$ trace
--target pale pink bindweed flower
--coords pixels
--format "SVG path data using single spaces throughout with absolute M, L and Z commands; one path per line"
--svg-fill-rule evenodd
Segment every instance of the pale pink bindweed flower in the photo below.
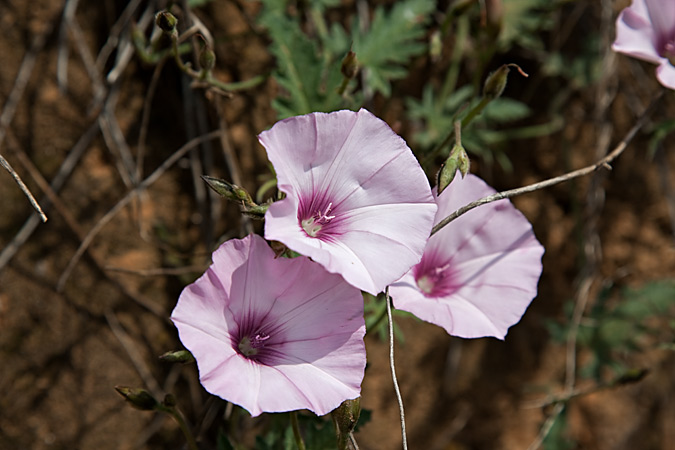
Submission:
M 203 276 L 185 288 L 171 317 L 178 330 L 181 341 L 196 359 L 201 383 L 209 392 L 241 406 L 255 416 L 265 412 L 280 412 L 307 408 L 318 415 L 327 414 L 345 400 L 359 397 L 366 361 L 364 338 L 363 298 L 360 291 L 305 257 L 275 259 L 274 253 L 260 236 L 252 235 L 242 240 L 229 240 L 214 252 L 212 264 Z
M 613 50 L 659 65 L 656 71 L 657 78 L 662 85 L 675 90 L 675 0 L 633 0 L 632 5 L 622 11 L 617 20 L 617 34 L 616 39 L 612 46 Z
M 401 276 L 419 261 L 430 232 L 436 208 L 426 176 L 405 141 L 393 132 L 387 124 L 362 108 L 359 112 L 345 110 L 331 113 L 314 113 L 282 120 L 258 136 L 276 171 L 279 189 L 287 197 L 270 205 L 265 217 L 265 238 L 277 241 L 323 265 L 329 272 L 341 274 L 351 285 L 375 295 Z
M 507 199 L 481 206 L 459 217 L 431 237 L 427 245 L 421 262 L 412 268 L 402 279 L 391 285 L 390 293 L 396 308 L 410 312 L 424 320 L 442 327 L 451 335 L 469 338 L 493 336 L 503 340 L 509 327 L 518 322 L 537 293 L 537 285 L 542 269 L 541 259 L 544 249 L 536 239 L 529 222 Z M 464 205 L 496 192 L 478 177 L 470 174 L 463 179 L 456 178 L 437 200 L 439 207 L 436 217 L 436 223 Z

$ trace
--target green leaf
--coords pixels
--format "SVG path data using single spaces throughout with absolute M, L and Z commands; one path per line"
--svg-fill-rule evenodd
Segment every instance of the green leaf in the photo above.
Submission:
M 431 0 L 404 0 L 396 3 L 392 9 L 387 12 L 380 6 L 375 11 L 373 20 L 365 33 L 361 31 L 358 21 L 354 21 L 353 30 L 353 48 L 362 67 L 366 70 L 368 83 L 376 91 L 388 97 L 391 93 L 390 81 L 405 77 L 407 70 L 403 67 L 413 57 L 426 52 L 426 43 L 419 41 L 425 35 L 425 26 L 430 20 L 437 2 Z
M 581 376 L 591 376 L 601 380 L 604 368 L 608 368 L 620 373 L 626 369 L 615 356 L 617 352 L 637 352 L 644 346 L 645 336 L 659 337 L 664 325 L 668 325 L 667 320 L 675 309 L 675 280 L 659 280 L 634 288 L 623 288 L 619 295 L 610 283 L 602 289 L 588 317 L 581 321 L 577 336 L 577 345 L 591 350 L 593 358 L 580 371 Z M 561 338 L 566 327 L 552 325 L 548 328 L 556 337 Z M 572 316 L 571 308 L 568 309 L 568 321 Z
M 257 20 L 266 29 L 272 41 L 270 51 L 277 59 L 277 68 L 273 75 L 281 90 L 280 95 L 271 104 L 282 118 L 318 111 L 327 112 L 343 108 L 343 99 L 336 91 L 342 80 L 340 69 L 340 58 L 329 58 L 331 52 L 320 47 L 318 41 L 309 37 L 302 31 L 298 18 L 290 16 L 286 11 L 286 2 L 279 0 L 263 0 L 263 9 Z
M 558 1 L 544 0 L 503 0 L 503 8 L 502 27 L 498 40 L 501 48 L 506 49 L 510 49 L 515 43 L 525 48 L 535 50 L 544 50 L 544 45 L 541 39 L 541 32 L 550 29 L 555 23 L 552 12 L 556 8 L 560 6 Z
M 531 113 L 530 108 L 525 104 L 519 101 L 505 97 L 500 97 L 490 102 L 483 111 L 483 114 L 486 120 L 492 121 L 500 123 L 515 121 L 528 117 Z

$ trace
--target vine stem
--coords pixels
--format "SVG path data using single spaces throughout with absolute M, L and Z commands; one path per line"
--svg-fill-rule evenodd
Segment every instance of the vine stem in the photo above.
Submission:
M 290 419 L 293 433 L 298 450 L 306 450 L 305 444 L 303 440 L 300 432 L 297 414 L 297 411 L 290 411 Z
M 407 441 L 404 407 L 402 398 L 396 375 L 394 357 L 394 340 L 393 321 L 391 305 L 391 299 L 389 295 L 389 288 L 387 287 L 385 291 L 385 296 L 389 329 L 389 360 L 393 383 L 398 403 L 401 423 L 402 443 L 402 449 L 408 450 Z
M 487 196 L 466 205 L 462 207 L 443 219 L 436 225 L 432 228 L 431 235 L 432 236 L 448 224 L 469 211 L 479 206 L 504 199 L 510 198 L 545 188 L 589 174 L 603 168 L 611 170 L 610 163 L 619 156 L 621 155 L 637 132 L 645 123 L 649 115 L 663 95 L 666 90 L 662 90 L 652 101 L 635 124 L 618 145 L 606 156 L 595 163 L 580 169 L 540 182 L 518 188 L 500 192 Z
M 202 143 L 220 136 L 222 130 L 216 130 L 188 141 L 156 169 L 135 188 L 127 193 L 118 203 L 103 216 L 86 235 L 75 253 L 71 258 L 66 268 L 61 275 L 57 283 L 57 292 L 62 291 L 75 266 L 91 243 L 95 237 L 107 223 L 111 221 L 114 216 L 134 198 L 155 182 L 167 170 L 189 151 L 194 149 Z
M 163 405 L 160 404 L 155 408 L 168 414 L 174 418 L 178 424 L 187 441 L 188 447 L 191 450 L 199 450 L 195 439 L 183 415 L 177 408 Z

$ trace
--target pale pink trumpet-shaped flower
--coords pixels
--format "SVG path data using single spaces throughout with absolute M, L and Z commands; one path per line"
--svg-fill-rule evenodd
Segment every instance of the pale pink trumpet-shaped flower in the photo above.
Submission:
M 617 20 L 617 34 L 616 39 L 612 46 L 613 50 L 659 65 L 656 71 L 659 82 L 670 89 L 675 89 L 675 0 L 633 0 L 632 5 L 622 11 Z
M 469 338 L 492 336 L 503 339 L 509 327 L 518 322 L 537 293 L 537 285 L 542 269 L 541 259 L 544 249 L 536 239 L 529 222 L 507 199 L 480 206 L 459 217 L 431 237 L 427 245 L 421 262 L 415 266 L 400 280 L 390 286 L 390 291 L 395 307 L 412 313 L 421 319 L 442 327 L 451 335 Z M 456 178 L 437 200 L 439 207 L 436 217 L 436 223 L 466 204 L 496 192 L 478 177 L 470 174 L 463 179 Z
M 260 236 L 252 235 L 242 240 L 229 240 L 213 253 L 213 263 L 203 276 L 185 288 L 171 317 L 178 330 L 181 341 L 196 359 L 201 383 L 209 392 L 241 406 L 255 416 L 265 412 L 280 412 L 307 408 L 319 415 L 327 414 L 345 400 L 359 397 L 366 361 L 364 338 L 363 298 L 360 291 L 305 257 L 275 259 L 274 253 Z
M 276 171 L 279 189 L 287 197 L 270 205 L 265 217 L 265 238 L 277 241 L 323 265 L 329 272 L 341 274 L 351 285 L 373 294 L 377 294 L 419 262 L 431 229 L 436 208 L 426 176 L 405 141 L 393 132 L 387 124 L 362 108 L 359 112 L 345 110 L 331 113 L 314 113 L 282 120 L 258 136 Z

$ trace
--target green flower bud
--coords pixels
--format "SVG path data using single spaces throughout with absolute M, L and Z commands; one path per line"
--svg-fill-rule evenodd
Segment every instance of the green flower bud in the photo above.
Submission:
M 189 351 L 185 350 L 180 350 L 178 351 L 171 351 L 167 352 L 160 356 L 160 360 L 171 363 L 181 363 L 185 364 L 194 362 L 195 360 L 193 356 Z
M 156 14 L 155 19 L 156 24 L 160 29 L 166 33 L 171 34 L 177 32 L 176 28 L 178 20 L 174 15 L 167 11 L 161 11 Z
M 127 402 L 133 407 L 140 410 L 154 410 L 159 403 L 149 392 L 143 389 L 119 386 L 115 386 L 115 390 L 124 397 Z
M 495 71 L 490 74 L 484 83 L 483 95 L 485 99 L 492 100 L 501 96 L 506 86 L 508 76 L 511 67 L 515 67 L 522 76 L 527 77 L 529 76 L 516 64 L 504 64 Z
M 216 56 L 212 49 L 211 49 L 208 44 L 204 45 L 199 54 L 199 63 L 201 68 L 206 71 L 211 71 L 215 66 L 216 60 Z
M 455 145 L 452 150 L 449 156 L 442 165 L 438 173 L 437 178 L 438 191 L 437 194 L 440 195 L 451 183 L 454 179 L 458 169 L 463 177 L 468 173 L 470 164 L 468 157 L 463 147 Z
M 355 53 L 351 49 L 343 59 L 341 65 L 341 72 L 343 76 L 349 79 L 353 79 L 357 75 L 359 68 L 359 63 Z
M 451 150 L 449 155 L 445 162 L 442 165 L 437 176 L 437 195 L 440 195 L 450 184 L 453 181 L 457 171 L 459 169 L 463 179 L 470 170 L 470 161 L 466 151 L 462 145 L 461 140 L 461 121 L 456 121 L 454 125 L 455 133 L 455 144 Z
M 254 206 L 255 205 L 249 193 L 243 188 L 218 178 L 207 176 L 202 176 L 202 179 L 218 194 L 230 200 L 250 206 Z
M 358 421 L 361 412 L 360 401 L 360 396 L 355 399 L 344 401 L 340 406 L 330 413 L 335 424 L 338 441 L 338 449 L 343 450 L 347 448 L 348 436 L 354 429 Z

